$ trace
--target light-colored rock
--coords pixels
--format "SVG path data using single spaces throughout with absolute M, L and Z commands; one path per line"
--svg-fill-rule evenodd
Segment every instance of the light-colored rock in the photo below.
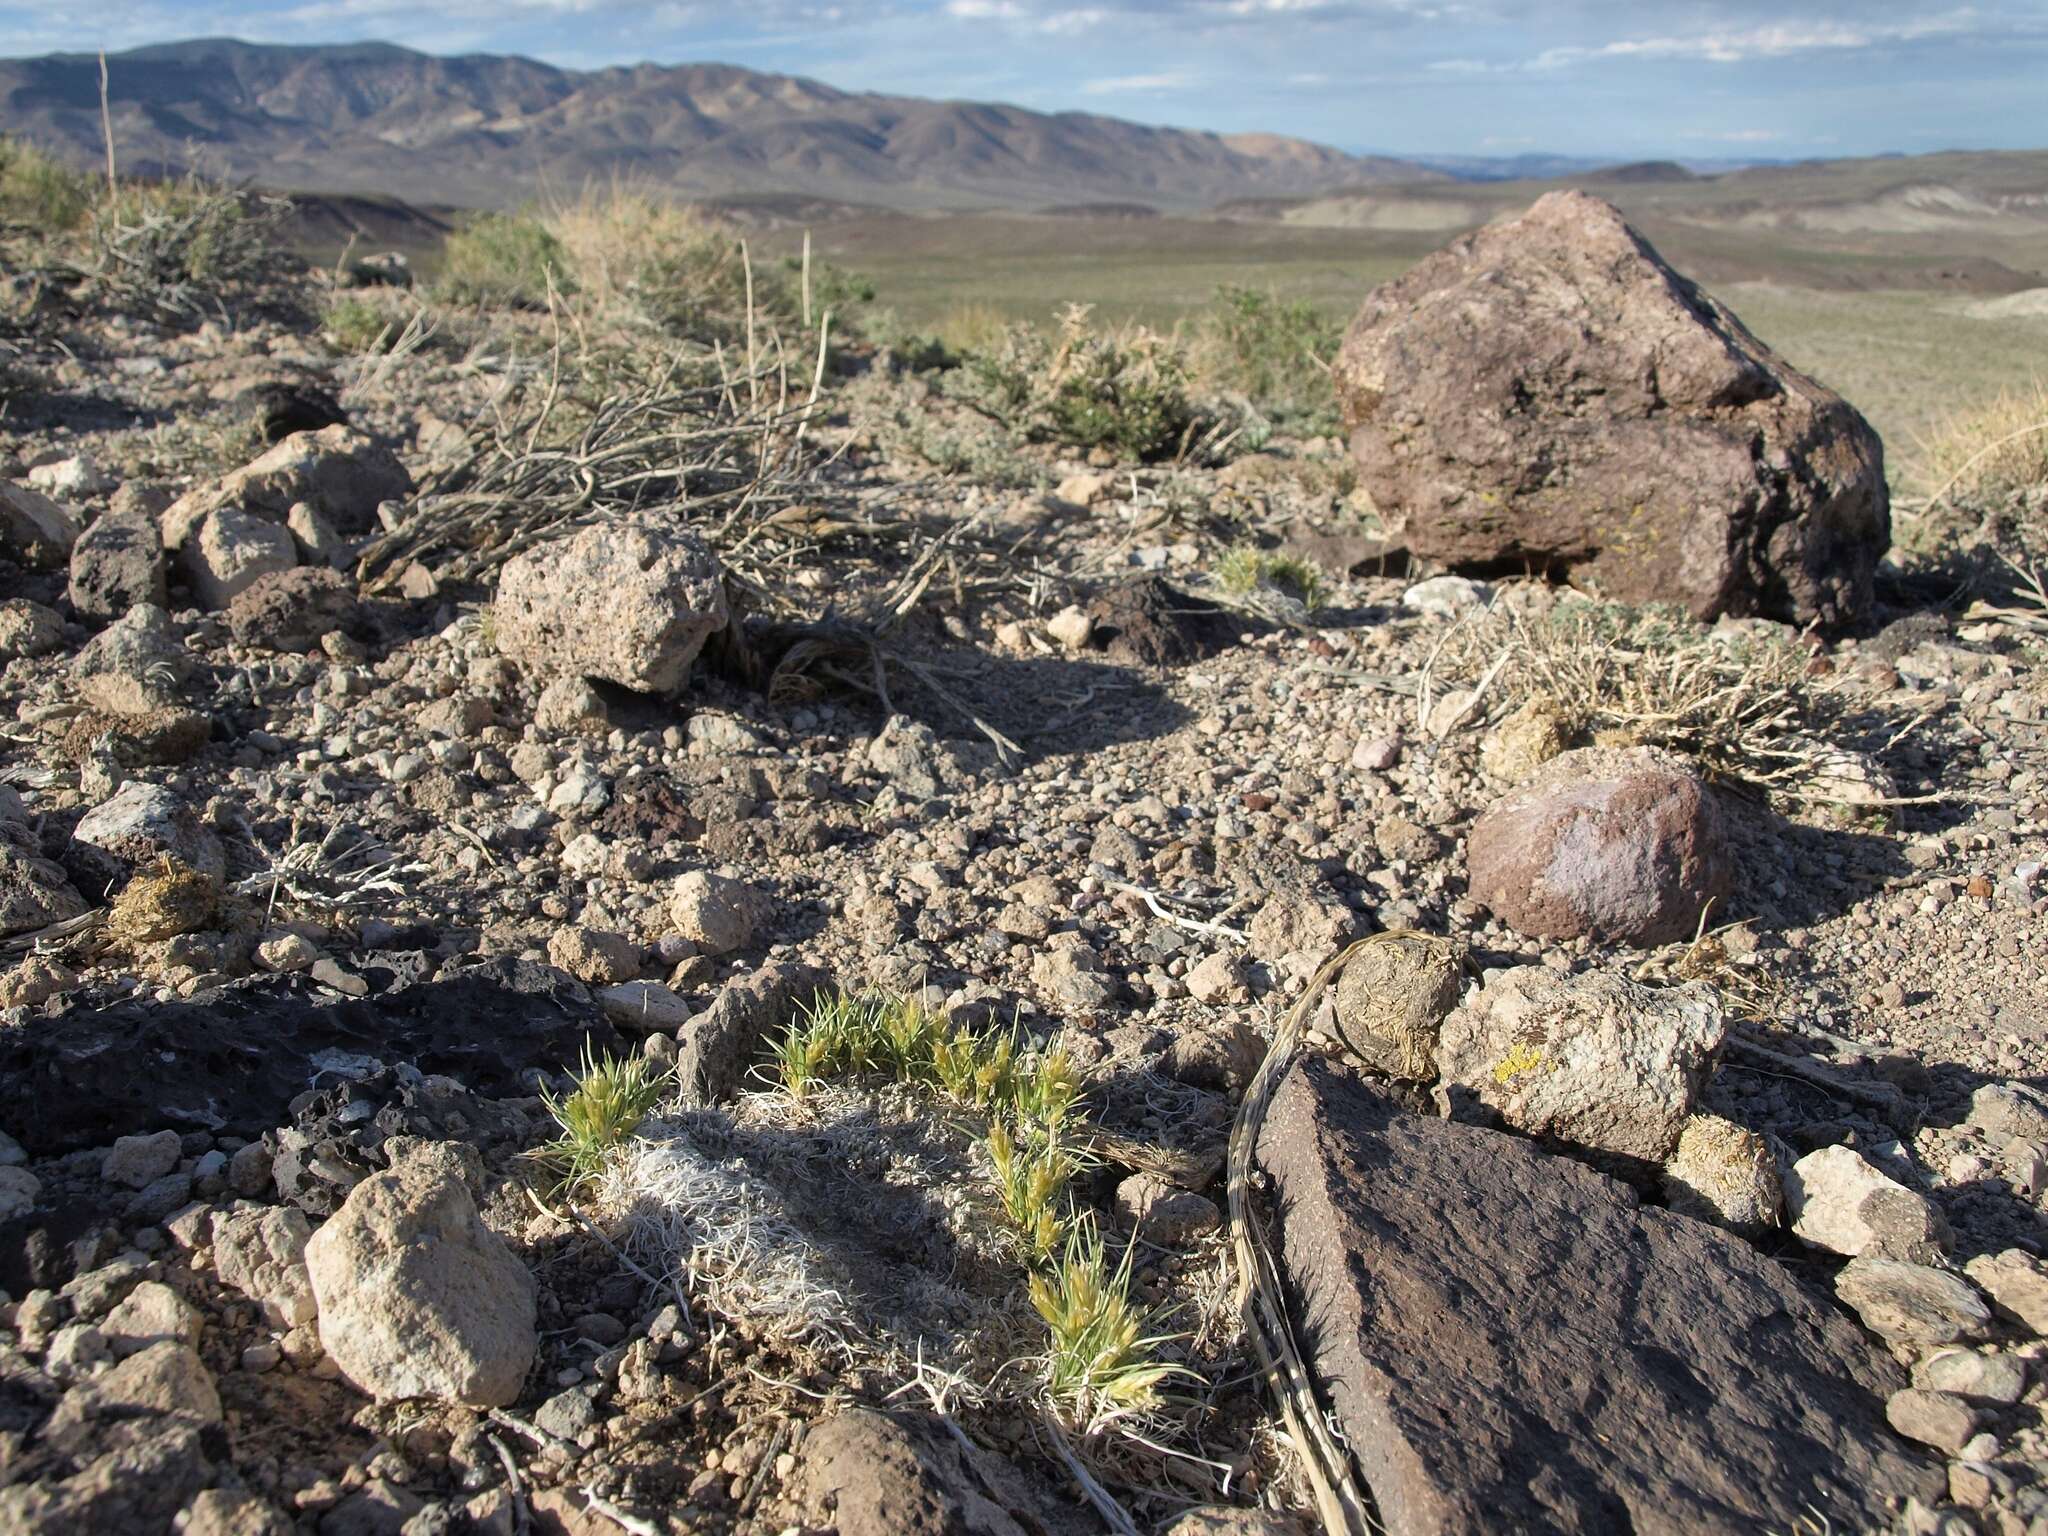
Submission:
M 63 621 L 56 612 L 38 603 L 18 598 L 0 600 L 0 663 L 20 658 L 31 658 L 49 654 L 61 645 Z
M 612 520 L 542 544 L 517 556 L 504 567 L 493 609 L 496 640 L 503 653 L 541 673 L 600 679 L 645 692 L 669 694 L 681 688 L 707 638 L 729 621 L 717 559 L 697 536 L 672 523 Z
M 2048 1143 L 2048 1106 L 2031 1090 L 2010 1084 L 1986 1083 L 1974 1091 L 1966 1122 L 1996 1142 L 2016 1138 Z
M 48 496 L 65 500 L 96 496 L 112 488 L 115 482 L 90 454 L 78 454 L 30 468 L 27 477 L 29 485 Z
M 640 974 L 640 946 L 623 935 L 579 926 L 559 928 L 551 937 L 547 949 L 552 963 L 583 981 L 599 985 L 619 983 L 635 979 Z
M 1706 784 L 1685 760 L 1652 748 L 1587 748 L 1561 754 L 1480 815 L 1467 838 L 1470 895 L 1522 934 L 1559 939 L 1583 937 L 1646 946 L 1692 938 L 1710 903 L 1726 896 L 1734 876 L 1721 812 Z
M 527 1267 L 482 1221 L 467 1183 L 425 1159 L 408 1159 L 361 1182 L 307 1244 L 305 1258 L 317 1307 L 320 1344 L 351 1384 L 380 1401 L 425 1397 L 480 1406 L 500 1406 L 516 1400 L 537 1350 L 536 1287 Z
M 682 996 L 663 984 L 649 980 L 636 980 L 599 988 L 595 996 L 608 1018 L 621 1028 L 644 1034 L 658 1032 L 673 1034 L 684 1026 L 694 1014 L 690 1006 Z
M 191 1345 L 168 1340 L 147 1346 L 116 1365 L 67 1392 L 43 1430 L 43 1438 L 61 1443 L 96 1417 L 129 1417 L 139 1413 L 182 1416 L 203 1424 L 219 1424 L 223 1409 L 212 1375 Z
M 1500 785 L 1515 787 L 1529 780 L 1541 767 L 1570 749 L 1573 723 L 1552 699 L 1544 695 L 1533 695 L 1495 726 L 1481 744 L 1480 766 L 1487 778 Z
M 1208 955 L 1189 968 L 1183 979 L 1190 997 L 1200 1003 L 1213 1006 L 1237 1000 L 1248 994 L 1244 972 L 1236 957 L 1227 952 L 1220 951 Z
M 1217 1204 L 1200 1194 L 1177 1188 L 1156 1174 L 1140 1172 L 1124 1178 L 1116 1188 L 1115 1205 L 1120 1221 L 1140 1239 L 1168 1248 L 1184 1247 L 1219 1228 L 1221 1219 Z
M 1402 606 L 1409 611 L 1440 620 L 1452 619 L 1483 605 L 1489 600 L 1490 590 L 1486 584 L 1453 574 L 1426 579 L 1411 586 L 1403 593 Z
M 121 1136 L 101 1159 L 100 1174 L 104 1181 L 139 1190 L 176 1169 L 182 1157 L 181 1142 L 177 1131 L 165 1130 L 154 1134 Z
M 1965 1400 L 1950 1394 L 1907 1387 L 1895 1393 L 1886 1402 L 1886 1419 L 1900 1435 L 1950 1454 L 1958 1453 L 1969 1441 L 1982 1421 L 1982 1413 Z
M 1726 1034 L 1717 995 L 1705 984 L 1649 988 L 1600 971 L 1567 977 L 1541 966 L 1522 966 L 1500 973 L 1445 1020 L 1437 1055 L 1440 1100 L 1455 1114 L 1490 1111 L 1517 1129 L 1617 1157 L 1661 1164 L 1673 1153 Z
M 95 848 L 132 869 L 152 864 L 169 857 L 197 873 L 219 880 L 225 876 L 225 854 L 219 838 L 177 794 L 166 787 L 132 779 L 120 787 L 113 797 L 86 814 L 74 828 L 74 841 Z
M 2021 1323 L 2036 1336 L 2048 1336 L 2048 1268 L 2033 1256 L 2015 1247 L 1994 1255 L 1980 1255 L 1964 1264 L 1965 1272 L 1991 1299 L 1999 1311 Z
M 168 1286 L 156 1281 L 144 1281 L 138 1285 L 97 1325 L 117 1358 L 124 1358 L 165 1340 L 196 1348 L 202 1329 L 202 1317 L 193 1305 Z
M 411 477 L 397 457 L 362 433 L 341 424 L 310 432 L 292 433 L 250 463 L 215 482 L 199 485 L 172 504 L 162 515 L 162 541 L 167 549 L 182 549 L 209 514 L 231 506 L 283 527 L 294 505 L 303 502 L 321 514 L 331 527 L 352 538 L 372 531 L 378 526 L 378 508 L 385 502 L 405 499 L 412 491 Z
M 1999 1350 L 1988 1353 L 1958 1348 L 1939 1351 L 1921 1360 L 1913 1370 L 1913 1385 L 1924 1389 L 1951 1393 L 1969 1399 L 2002 1406 L 2018 1402 L 2027 1387 L 2027 1365 L 2019 1356 Z
M 1982 1338 L 1991 1330 L 1992 1312 L 1969 1282 L 1949 1271 L 1884 1258 L 1858 1257 L 1843 1268 L 1834 1282 L 1837 1296 L 1857 1313 L 1867 1327 L 1890 1344 L 1922 1348 Z
M 222 610 L 263 576 L 296 568 L 297 550 L 288 531 L 280 525 L 229 505 L 208 513 L 181 547 L 181 567 L 201 606 L 214 611 Z
M 1751 1235 L 1777 1228 L 1783 1219 L 1783 1189 L 1777 1165 L 1764 1138 L 1751 1129 L 1716 1115 L 1696 1114 L 1687 1119 L 1674 1154 L 1664 1170 L 1667 1203 L 1672 1210 Z
M 175 1528 L 178 1536 L 293 1536 L 295 1527 L 282 1513 L 255 1494 L 244 1490 L 209 1488 L 198 1493 L 180 1514 Z
M 28 486 L 9 481 L 0 481 L 0 549 L 24 566 L 40 569 L 57 569 L 65 566 L 80 532 L 80 521 L 73 511 Z
M 117 713 L 139 714 L 177 704 L 180 685 L 191 675 L 194 659 L 174 630 L 167 611 L 151 603 L 136 603 L 90 641 L 72 659 L 71 672 L 89 702 Z
M 339 568 L 347 563 L 352 547 L 334 528 L 325 516 L 310 503 L 300 501 L 292 503 L 284 520 L 287 531 L 292 535 L 302 563 Z
M 551 732 L 601 734 L 610 728 L 608 708 L 601 697 L 585 678 L 578 676 L 566 676 L 553 679 L 543 688 L 536 705 L 533 723 L 542 730 Z
M 1086 648 L 1093 634 L 1093 622 L 1086 611 L 1077 606 L 1070 605 L 1051 616 L 1046 625 L 1048 636 L 1066 650 L 1076 652 Z
M 676 932 L 697 945 L 701 952 L 715 957 L 747 946 L 772 913 L 770 898 L 743 881 L 705 871 L 693 871 L 677 879 L 668 908 Z
M 1792 1232 L 1808 1244 L 1851 1257 L 1868 1253 L 1912 1263 L 1928 1263 L 1946 1251 L 1949 1239 L 1945 1222 L 1929 1201 L 1882 1173 L 1848 1146 L 1829 1146 L 1811 1152 L 1794 1163 L 1785 1180 L 1786 1206 Z
M 286 1328 L 314 1321 L 316 1310 L 305 1254 L 312 1230 L 304 1214 L 296 1207 L 284 1206 L 224 1213 L 214 1219 L 212 1237 L 215 1269 L 220 1279 L 257 1303 L 272 1326 Z

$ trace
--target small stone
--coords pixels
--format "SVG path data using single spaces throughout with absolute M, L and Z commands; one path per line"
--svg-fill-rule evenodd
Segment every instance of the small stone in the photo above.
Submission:
M 753 886 L 741 881 L 703 871 L 693 871 L 677 880 L 668 909 L 676 931 L 708 955 L 721 955 L 747 946 L 771 912 L 771 901 Z
M 119 1138 L 102 1159 L 100 1170 L 102 1180 L 139 1190 L 176 1169 L 182 1157 L 182 1143 L 177 1131 L 166 1130 L 150 1135 L 132 1135 Z
M 304 1253 L 312 1230 L 306 1217 L 297 1207 L 285 1206 L 220 1214 L 214 1221 L 212 1237 L 215 1270 L 222 1281 L 257 1303 L 272 1326 L 286 1328 L 314 1321 L 315 1305 Z
M 311 940 L 296 932 L 286 932 L 265 939 L 257 945 L 256 958 L 260 968 L 273 973 L 286 974 L 306 970 L 321 958 L 321 951 Z
M 1184 979 L 1189 996 L 1197 1002 L 1212 1006 L 1249 997 L 1242 967 L 1235 957 L 1225 952 L 1219 952 L 1205 957 L 1187 970 Z
M 1428 579 L 1410 586 L 1403 594 L 1402 605 L 1405 610 L 1440 620 L 1452 619 L 1483 605 L 1490 598 L 1490 589 L 1483 583 L 1452 574 Z
M 1122 1179 L 1116 1190 L 1115 1203 L 1119 1217 L 1137 1238 L 1168 1248 L 1183 1248 L 1203 1236 L 1219 1229 L 1221 1218 L 1216 1203 L 1199 1194 L 1176 1188 L 1155 1174 L 1141 1172 Z
M 648 980 L 637 980 L 600 988 L 596 998 L 609 1019 L 620 1027 L 643 1034 L 658 1033 L 675 1034 L 694 1016 L 690 1005 L 681 995 L 663 984 Z
M 279 524 L 253 515 L 232 506 L 225 506 L 206 514 L 182 548 L 183 570 L 203 608 L 222 611 L 264 576 L 293 569 L 297 564 L 297 549 L 289 532 Z
M 1048 636 L 1068 651 L 1077 652 L 1086 648 L 1093 636 L 1093 622 L 1088 613 L 1078 606 L 1071 605 L 1057 612 L 1046 624 Z
M 622 935 L 584 927 L 566 927 L 556 931 L 549 940 L 549 958 L 552 963 L 585 982 L 601 985 L 631 981 L 640 974 L 640 946 Z
M 1793 1233 L 1811 1245 L 1851 1257 L 1866 1253 L 1923 1265 L 1946 1253 L 1951 1238 L 1939 1210 L 1923 1197 L 1892 1180 L 1847 1146 L 1830 1146 L 1809 1153 L 1794 1164 L 1785 1182 L 1786 1207 Z
M 1858 1313 L 1866 1327 L 1890 1344 L 1922 1348 L 1984 1337 L 1991 1329 L 1992 1313 L 1972 1286 L 1955 1274 L 1925 1265 L 1861 1256 L 1844 1267 L 1834 1282 L 1837 1296 Z
M 9 1221 L 32 1210 L 40 1197 L 41 1181 L 26 1168 L 17 1166 L 0 1166 L 0 1222 Z
M 1995 1142 L 2010 1138 L 2021 1138 L 2048 1143 L 2048 1106 L 2030 1090 L 2011 1084 L 1986 1083 L 1973 1093 L 1965 1123 L 1981 1131 Z
M 2009 1352 L 1980 1353 L 1969 1349 L 1948 1349 L 1926 1357 L 1913 1368 L 1913 1386 L 1950 1393 L 1968 1399 L 2002 1406 L 2018 1402 L 2025 1390 L 2028 1376 L 2024 1360 Z
M 2038 1259 L 2020 1249 L 2008 1249 L 1998 1254 L 1977 1256 L 1963 1266 L 1968 1277 L 1984 1290 L 1999 1311 L 2017 1319 L 2036 1336 L 2048 1336 L 2048 1271 Z
M 165 1340 L 196 1347 L 202 1328 L 202 1318 L 194 1306 L 161 1282 L 145 1281 L 138 1285 L 97 1325 L 117 1358 L 124 1358 Z
M 1362 771 L 1385 772 L 1400 762 L 1403 742 L 1398 733 L 1375 736 L 1361 736 L 1353 750 L 1350 760 L 1352 767 Z
M 1979 1411 L 1959 1397 L 1946 1393 L 1907 1387 L 1891 1395 L 1886 1404 L 1886 1418 L 1897 1432 L 1906 1437 L 1948 1453 L 1959 1452 L 1974 1433 L 1980 1421 Z
M 1757 1234 L 1777 1228 L 1783 1217 L 1783 1192 L 1776 1161 L 1762 1135 L 1720 1116 L 1697 1114 L 1687 1120 L 1674 1155 L 1664 1170 L 1667 1202 L 1672 1210 L 1747 1234 Z
M 57 613 L 43 605 L 24 599 L 12 598 L 0 601 L 0 663 L 19 658 L 32 658 L 48 654 L 58 648 L 62 641 L 63 621 Z

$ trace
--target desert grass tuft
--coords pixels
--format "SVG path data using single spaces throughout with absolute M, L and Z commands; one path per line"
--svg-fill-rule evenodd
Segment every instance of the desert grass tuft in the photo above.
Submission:
M 1030 1275 L 1029 1288 L 1032 1305 L 1048 1328 L 1049 1346 L 1045 1363 L 1046 1385 L 1053 1399 L 1068 1409 L 1076 1422 L 1091 1430 L 1115 1418 L 1157 1408 L 1163 1382 L 1189 1371 L 1157 1358 L 1169 1337 L 1145 1334 L 1145 1314 L 1130 1299 L 1133 1247 L 1112 1270 L 1092 1221 L 1076 1221 L 1056 1262 Z
M 597 1183 L 662 1096 L 668 1081 L 667 1069 L 657 1070 L 647 1058 L 635 1056 L 621 1061 L 610 1056 L 594 1057 L 587 1048 L 574 1089 L 566 1096 L 543 1095 L 543 1104 L 561 1133 L 534 1154 L 557 1170 L 560 1187 L 570 1192 Z
M 1265 550 L 1243 543 L 1224 552 L 1217 560 L 1212 576 L 1220 590 L 1235 597 L 1250 597 L 1267 588 L 1299 601 L 1311 613 L 1320 606 L 1324 591 L 1321 571 L 1309 560 L 1285 553 Z
M 1952 415 L 1916 443 L 1910 466 L 1912 477 L 1937 504 L 1952 496 L 1980 502 L 1999 502 L 2029 491 L 2048 489 L 2048 380 L 2037 380 L 2030 388 L 2004 391 L 1988 405 Z

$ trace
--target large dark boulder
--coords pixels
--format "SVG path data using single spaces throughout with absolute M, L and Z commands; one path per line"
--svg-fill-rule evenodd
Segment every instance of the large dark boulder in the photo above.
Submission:
M 1348 1067 L 1309 1058 L 1280 1084 L 1257 1148 L 1279 1215 L 1280 1265 L 1310 1365 L 1391 1531 L 1423 1536 L 1475 1531 L 1744 1536 L 1825 1518 L 1835 1531 L 1890 1529 L 1888 1499 L 1941 1496 L 1945 1474 L 1885 1426 L 1882 1407 L 1904 1376 L 1840 1311 L 1807 1290 L 1786 1268 L 1719 1228 L 1641 1204 L 1627 1186 L 1506 1133 L 1409 1113 Z
M 1703 619 L 1729 613 L 1838 626 L 1869 608 L 1874 568 L 1890 542 L 1881 442 L 1854 408 L 1774 355 L 1723 305 L 1674 272 L 1611 205 L 1578 191 L 1547 194 L 1522 218 L 1480 229 L 1372 293 L 1350 326 L 1334 372 L 1361 482 L 1413 554 L 1448 565 L 1553 570 L 1625 601 L 1672 600 Z

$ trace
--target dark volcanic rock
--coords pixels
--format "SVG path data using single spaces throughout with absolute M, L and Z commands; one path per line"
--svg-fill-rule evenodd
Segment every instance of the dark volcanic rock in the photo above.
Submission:
M 712 1104 L 730 1098 L 738 1089 L 747 1066 L 757 1057 L 767 1032 L 787 1022 L 796 1009 L 830 986 L 831 976 L 815 966 L 777 962 L 727 984 L 709 1008 L 689 1019 L 678 1034 L 677 1082 L 687 1103 Z
M 1888 1498 L 1940 1496 L 1944 1474 L 1886 1429 L 1882 1404 L 1904 1377 L 1841 1312 L 1806 1291 L 1785 1268 L 1718 1228 L 1640 1204 L 1627 1187 L 1515 1136 L 1408 1113 L 1347 1068 L 1310 1058 L 1282 1081 L 1258 1147 L 1280 1214 L 1281 1261 L 1307 1353 L 1390 1529 L 1412 1536 L 1487 1530 L 1685 1536 L 1787 1529 L 1809 1510 L 1839 1530 L 1889 1529 Z
M 1176 665 L 1212 656 L 1227 646 L 1243 622 L 1211 602 L 1179 591 L 1155 577 L 1138 577 L 1107 587 L 1088 604 L 1087 613 L 1093 625 L 1093 638 L 1112 660 L 1154 666 Z
M 423 1074 L 448 1076 L 486 1099 L 527 1094 L 519 1075 L 535 1066 L 553 1072 L 575 1064 L 586 1049 L 620 1051 L 623 1042 L 581 985 L 549 967 L 496 958 L 441 980 L 350 1001 L 322 997 L 304 978 L 264 979 L 235 985 L 191 1002 L 80 1007 L 28 1029 L 0 1032 L 0 1122 L 32 1155 L 45 1156 L 109 1144 L 120 1136 L 169 1128 L 257 1135 L 283 1122 L 294 1099 L 309 1088 L 404 1063 Z
M 1870 608 L 1874 568 L 1890 543 L 1889 513 L 1879 438 L 1848 403 L 1777 358 L 1725 307 L 1674 272 L 1608 203 L 1577 191 L 1547 194 L 1522 218 L 1472 233 L 1370 295 L 1349 329 L 1333 372 L 1363 485 L 1413 554 L 1457 566 L 1553 569 L 1621 601 L 1677 601 L 1699 617 L 1756 613 L 1792 622 L 1848 623 Z
M 254 423 L 265 442 L 274 444 L 297 432 L 315 432 L 325 427 L 348 424 L 347 414 L 332 394 L 313 385 L 301 382 L 270 381 L 247 388 L 235 400 L 235 408 Z
M 1466 844 L 1470 895 L 1518 931 L 1531 936 L 1654 945 L 1692 937 L 1709 902 L 1726 896 L 1734 876 L 1722 816 L 1707 786 L 1686 761 L 1652 748 L 1587 748 L 1561 754 L 1475 820 Z

